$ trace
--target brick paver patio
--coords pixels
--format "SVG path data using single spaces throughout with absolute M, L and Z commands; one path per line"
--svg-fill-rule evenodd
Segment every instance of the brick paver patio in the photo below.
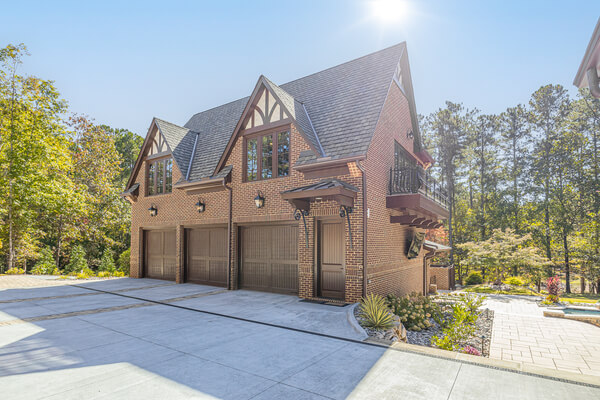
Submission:
M 516 361 L 535 366 L 590 375 L 600 377 L 600 328 L 587 323 L 563 319 L 544 317 L 542 308 L 538 307 L 534 298 L 529 299 L 522 296 L 489 296 L 485 306 L 495 311 L 490 352 L 490 357 L 510 361 Z

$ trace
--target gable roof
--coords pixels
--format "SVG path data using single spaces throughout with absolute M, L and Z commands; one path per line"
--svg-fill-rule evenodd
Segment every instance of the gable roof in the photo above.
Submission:
M 259 78 L 290 112 L 300 130 L 315 154 L 304 157 L 304 163 L 319 162 L 320 157 L 333 160 L 365 155 L 367 151 L 396 70 L 407 45 L 403 42 L 382 50 L 278 86 L 264 77 Z M 225 153 L 243 114 L 249 105 L 250 97 L 246 97 L 196 114 L 182 127 L 165 123 L 166 139 L 174 154 L 181 162 L 183 177 L 187 176 L 190 182 L 213 176 L 219 172 Z M 414 100 L 409 99 L 409 103 L 414 109 Z M 407 97 L 413 96 L 411 86 Z

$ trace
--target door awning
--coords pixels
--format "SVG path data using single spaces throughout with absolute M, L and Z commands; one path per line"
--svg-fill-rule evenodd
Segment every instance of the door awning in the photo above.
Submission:
M 308 211 L 310 206 L 310 201 L 317 199 L 332 199 L 336 201 L 342 206 L 349 207 L 353 207 L 355 199 L 359 189 L 345 182 L 333 178 L 319 181 L 317 183 L 288 190 L 281 193 L 282 198 L 292 204 L 295 208 Z

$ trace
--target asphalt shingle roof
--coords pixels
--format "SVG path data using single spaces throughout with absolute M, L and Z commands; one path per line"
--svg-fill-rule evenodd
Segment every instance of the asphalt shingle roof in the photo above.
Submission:
M 324 154 L 319 155 L 335 159 L 366 154 L 397 65 L 405 47 L 405 42 L 290 82 L 279 86 L 264 78 L 273 87 L 269 88 L 277 95 L 292 114 L 300 128 L 316 150 Z M 161 121 L 165 127 L 163 132 L 185 177 L 192 153 L 196 131 L 200 134 L 189 176 L 189 182 L 212 176 L 219 161 L 247 104 L 249 96 L 230 103 L 196 114 L 185 124 L 184 128 Z M 318 158 L 316 154 L 305 158 L 302 162 L 312 162 Z
M 178 126 L 169 122 L 156 118 L 154 119 L 161 133 L 164 137 L 173 155 L 173 157 L 183 176 L 187 176 L 187 170 L 189 166 L 193 148 L 196 136 L 196 132 L 190 130 L 190 129 Z

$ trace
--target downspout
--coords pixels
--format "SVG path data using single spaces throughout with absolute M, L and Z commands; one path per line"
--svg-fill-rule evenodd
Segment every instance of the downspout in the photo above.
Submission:
M 598 98 L 600 98 L 600 90 L 599 79 L 596 66 L 592 66 L 587 72 L 588 86 L 591 93 L 593 97 Z
M 366 176 L 366 172 L 364 167 L 358 159 L 356 163 L 358 167 L 362 174 L 362 184 L 363 208 L 362 212 L 363 216 L 363 281 L 362 296 L 366 298 L 367 292 L 367 247 L 368 249 L 367 242 L 367 200 L 366 189 L 367 185 Z
M 231 255 L 232 245 L 232 187 L 227 186 L 225 178 L 223 181 L 223 185 L 229 192 L 229 200 L 228 223 L 228 229 L 227 227 L 228 235 L 228 242 L 227 263 L 228 267 L 227 272 L 227 289 L 231 291 L 231 275 L 232 259 Z
M 436 253 L 436 250 L 429 250 L 425 255 L 423 259 L 423 295 L 426 296 L 428 295 L 427 280 L 427 261 L 434 257 Z

